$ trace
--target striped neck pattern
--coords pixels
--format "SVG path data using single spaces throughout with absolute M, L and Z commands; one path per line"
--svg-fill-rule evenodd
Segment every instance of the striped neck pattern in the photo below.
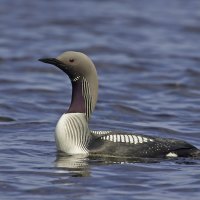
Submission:
M 83 77 L 82 84 L 82 93 L 84 98 L 85 106 L 85 110 L 86 118 L 88 121 L 90 117 L 92 112 L 92 97 L 89 84 L 87 80 L 85 80 L 87 79 Z
M 81 79 L 79 75 L 77 78 L 73 79 L 72 84 L 72 95 L 71 104 L 67 112 L 68 113 L 85 113 L 86 117 L 87 122 L 88 121 L 94 108 L 94 106 L 92 103 L 92 98 L 91 91 L 89 83 L 85 77 L 84 77 Z

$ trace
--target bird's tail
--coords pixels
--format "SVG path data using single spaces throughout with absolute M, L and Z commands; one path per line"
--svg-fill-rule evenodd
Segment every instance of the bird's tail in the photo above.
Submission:
M 195 158 L 200 159 L 200 149 L 195 149 L 195 150 L 191 152 L 191 156 Z

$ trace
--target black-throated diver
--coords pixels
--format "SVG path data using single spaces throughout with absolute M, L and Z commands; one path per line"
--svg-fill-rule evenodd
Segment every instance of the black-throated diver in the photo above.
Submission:
M 84 54 L 79 52 L 68 51 L 55 58 L 42 58 L 38 61 L 55 65 L 69 76 L 72 84 L 72 94 L 71 103 L 68 110 L 62 115 L 57 124 L 55 133 L 55 137 L 57 149 L 70 155 L 79 154 L 94 154 L 111 156 L 122 157 L 142 157 L 146 158 L 169 157 L 176 157 L 180 156 L 183 157 L 194 156 L 200 152 L 196 147 L 184 141 L 150 136 L 132 133 L 128 133 L 119 131 L 90 131 L 88 124 L 88 122 L 96 104 L 98 93 L 98 79 L 96 69 L 90 58 Z

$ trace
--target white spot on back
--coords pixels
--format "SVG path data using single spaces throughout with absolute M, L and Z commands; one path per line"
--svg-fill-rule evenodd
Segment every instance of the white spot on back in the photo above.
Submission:
M 108 134 L 106 137 L 106 140 L 110 140 L 110 136 Z
M 113 141 L 116 142 L 117 142 L 117 138 L 116 135 L 113 135 Z
M 139 143 L 143 143 L 143 140 L 141 136 L 136 137 L 138 138 L 139 142 Z
M 137 144 L 138 142 L 138 140 L 136 136 L 134 134 L 133 136 L 134 140 L 134 144 Z
M 143 141 L 146 142 L 148 142 L 148 139 L 144 137 L 143 136 Z
M 143 137 L 139 135 L 132 135 L 116 134 L 104 135 L 107 134 L 111 133 L 111 131 L 92 131 L 93 134 L 102 135 L 101 139 L 102 138 L 104 140 L 115 142 L 120 142 L 125 143 L 136 144 L 140 143 L 141 144 L 145 142 L 152 142 L 155 140 L 145 137 Z
M 117 137 L 117 142 L 120 142 L 121 140 L 120 135 L 116 135 Z
M 177 157 L 179 156 L 175 153 L 171 152 L 167 154 L 166 157 Z
M 132 135 L 128 135 L 130 143 L 134 143 L 133 136 Z
M 108 140 L 113 141 L 113 135 L 110 135 L 110 139 Z
M 129 140 L 128 135 L 125 135 L 125 142 L 128 143 L 129 143 Z
M 112 131 L 91 131 L 91 133 L 98 135 L 102 135 L 110 133 Z
M 121 142 L 125 142 L 124 135 L 121 135 Z

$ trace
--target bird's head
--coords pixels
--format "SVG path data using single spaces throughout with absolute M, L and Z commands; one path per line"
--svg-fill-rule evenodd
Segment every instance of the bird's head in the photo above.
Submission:
M 76 95 L 81 93 L 84 99 L 85 103 L 85 106 L 87 103 L 90 107 L 90 111 L 88 111 L 88 117 L 93 110 L 96 104 L 98 93 L 98 79 L 96 70 L 95 66 L 90 58 L 84 54 L 80 52 L 71 51 L 67 51 L 55 58 L 42 58 L 38 60 L 45 63 L 56 65 L 55 66 L 57 67 L 67 74 L 71 80 L 74 91 L 72 98 L 76 99 L 74 97 L 79 95 Z M 81 101 L 79 97 L 79 100 L 75 100 L 71 103 L 77 102 L 76 107 Z M 89 108 L 85 108 L 86 111 Z M 90 101 L 90 103 L 87 102 Z M 73 109 L 74 111 L 74 106 Z

